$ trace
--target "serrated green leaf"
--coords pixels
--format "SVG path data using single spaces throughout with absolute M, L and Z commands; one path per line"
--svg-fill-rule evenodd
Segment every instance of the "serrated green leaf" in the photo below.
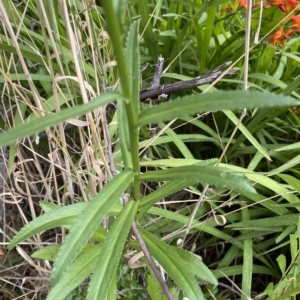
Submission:
M 220 91 L 208 93 L 198 95 L 188 96 L 154 106 L 151 107 L 141 112 L 138 119 L 138 126 L 169 120 L 183 116 L 192 115 L 209 111 L 232 110 L 247 108 L 274 107 L 277 106 L 290 106 L 297 105 L 300 103 L 291 97 L 256 91 L 251 92 L 247 91 L 236 91 L 232 92 Z
M 83 210 L 81 214 L 77 219 L 70 231 L 70 232 L 61 248 L 58 256 L 55 262 L 51 278 L 52 287 L 57 284 L 70 264 L 75 258 L 93 233 L 101 221 L 107 214 L 110 208 L 118 202 L 122 193 L 130 184 L 135 172 L 131 170 L 125 170 L 110 181 L 92 201 L 88 202 L 88 206 Z
M 149 295 L 151 299 L 159 300 L 163 300 L 165 295 L 164 294 L 161 286 L 155 276 L 151 275 L 148 275 L 147 278 L 147 290 Z
M 286 268 L 286 259 L 284 255 L 282 254 L 281 254 L 276 258 L 278 259 L 276 259 L 282 274 L 283 275 L 285 274 Z
M 196 182 L 200 182 L 204 185 L 207 184 L 219 186 L 229 188 L 238 191 L 244 190 L 250 192 L 255 193 L 255 190 L 250 184 L 244 175 L 244 174 L 232 171 L 233 170 L 217 167 L 207 167 L 199 165 L 192 165 L 183 167 L 171 168 L 166 170 L 152 171 L 147 172 L 141 175 L 140 179 L 144 181 L 154 181 L 152 182 L 175 180 L 193 180 Z
M 196 280 L 192 271 L 188 268 L 186 266 L 185 262 L 178 255 L 173 249 L 172 247 L 166 244 L 143 228 L 139 225 L 139 230 L 149 250 L 151 255 L 156 259 L 180 288 L 184 292 L 184 296 L 188 297 L 191 300 L 200 300 L 204 299 L 203 295 Z
M 61 245 L 48 245 L 50 246 L 46 246 L 34 252 L 31 256 L 31 257 L 40 259 L 45 260 L 54 261 L 56 257 L 58 252 Z
M 139 27 L 139 20 L 132 23 L 129 29 L 126 41 L 125 53 L 127 64 L 127 71 L 129 79 L 130 85 L 130 90 L 131 98 L 135 112 L 138 114 L 140 110 L 140 102 L 139 98 L 140 84 L 140 62 L 139 39 L 138 31 Z
M 8 249 L 10 250 L 19 243 L 36 234 L 40 232 L 60 226 L 68 226 L 72 225 L 78 216 L 88 205 L 88 203 L 79 203 L 75 204 L 56 208 L 52 205 L 51 206 L 55 210 L 51 210 L 35 219 L 22 228 L 13 238 L 8 245 Z M 113 216 L 117 215 L 121 210 L 121 204 L 115 204 L 110 210 L 107 214 L 108 216 L 113 215 Z M 50 206 L 43 206 L 48 207 L 50 210 Z
M 127 125 L 128 121 L 126 112 L 125 105 L 123 101 L 119 100 L 118 102 L 117 111 L 117 116 L 119 125 L 118 129 L 119 135 L 119 139 L 124 167 L 127 167 L 132 168 L 132 162 L 130 150 L 130 138 L 129 129 Z M 119 124 L 125 124 L 122 126 Z
M 126 205 L 122 211 L 114 222 L 110 230 L 104 243 L 101 251 L 100 256 L 94 271 L 90 284 L 87 299 L 90 300 L 105 299 L 108 289 L 110 285 L 111 279 L 114 274 L 116 270 L 129 232 L 138 207 L 138 202 L 131 200 Z
M 52 211 L 53 210 L 61 208 L 58 204 L 53 203 L 44 201 L 39 201 L 39 204 L 42 210 L 47 213 L 48 212 Z
M 117 288 L 117 271 L 116 271 L 112 278 L 106 297 L 106 299 L 104 300 L 114 300 L 116 299 L 117 291 L 118 293 Z
M 81 116 L 86 113 L 96 109 L 117 99 L 117 98 L 121 99 L 122 98 L 119 93 L 113 92 L 107 92 L 89 102 L 89 103 L 75 107 L 69 108 L 53 114 L 33 120 L 9 130 L 6 132 L 0 134 L 0 147 L 6 146 L 22 138 L 33 135 L 42 131 L 47 128 L 58 124 L 64 121 L 77 116 Z
M 218 285 L 218 281 L 217 280 L 213 274 L 209 269 L 202 261 L 201 259 L 197 257 L 192 253 L 183 249 L 177 247 L 171 246 L 176 253 L 186 262 L 193 273 L 195 275 L 200 279 L 203 280 L 207 281 L 211 283 L 216 286 Z
M 75 219 L 82 211 L 87 205 L 89 203 L 78 203 L 76 204 L 59 208 L 40 216 L 29 223 L 20 230 L 13 238 L 10 242 L 8 246 L 8 250 L 10 250 L 19 243 L 36 234 L 43 231 L 60 226 L 71 225 Z
M 71 265 L 69 269 L 59 281 L 51 290 L 46 299 L 47 300 L 63 300 L 67 295 L 84 281 L 88 277 L 95 267 L 96 262 L 99 256 L 101 250 L 102 244 L 97 245 L 92 247 L 86 252 L 78 257 L 78 259 L 74 261 Z

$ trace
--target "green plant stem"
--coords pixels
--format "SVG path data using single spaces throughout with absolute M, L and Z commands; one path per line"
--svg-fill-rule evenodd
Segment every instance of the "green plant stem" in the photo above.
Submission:
M 125 106 L 128 119 L 128 124 L 130 136 L 130 149 L 134 171 L 137 173 L 139 172 L 138 139 L 138 132 L 136 124 L 137 117 L 134 110 L 132 99 L 132 93 L 131 93 L 125 57 L 123 50 L 121 38 L 120 24 L 115 12 L 113 1 L 105 1 L 102 4 L 105 12 L 108 30 L 114 49 L 118 66 L 123 96 L 128 100 Z

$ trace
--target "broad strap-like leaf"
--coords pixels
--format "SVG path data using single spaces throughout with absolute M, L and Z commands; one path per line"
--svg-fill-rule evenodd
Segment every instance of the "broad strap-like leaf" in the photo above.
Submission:
M 0 134 L 0 147 L 6 146 L 22 138 L 33 135 L 40 132 L 49 127 L 54 126 L 71 118 L 85 114 L 111 102 L 117 99 L 123 98 L 118 93 L 114 92 L 107 92 L 89 102 L 89 103 L 71 108 L 65 109 L 57 113 L 33 120 L 9 130 L 9 131 Z
M 105 299 L 107 292 L 111 282 L 111 278 L 113 277 L 116 270 L 121 257 L 123 248 L 125 243 L 138 207 L 138 202 L 131 200 L 126 205 L 122 211 L 114 222 L 110 230 L 104 243 L 90 283 L 87 299 L 92 300 Z
M 91 247 L 88 251 L 83 254 L 79 256 L 77 260 L 73 262 L 67 272 L 51 290 L 46 299 L 47 300 L 63 300 L 69 294 L 87 278 L 91 273 L 95 267 L 99 254 L 101 250 L 102 244 L 98 244 L 98 245 Z
M 141 112 L 138 119 L 138 126 L 165 121 L 184 116 L 211 111 L 232 110 L 247 108 L 273 107 L 278 106 L 288 106 L 299 105 L 299 102 L 290 97 L 268 93 L 255 91 L 251 92 L 247 91 L 236 91 L 232 92 L 222 91 L 216 91 L 218 92 L 207 93 L 184 97 L 168 102 L 153 106 Z
M 86 243 L 102 220 L 107 214 L 111 207 L 112 207 L 118 202 L 121 195 L 131 183 L 134 173 L 132 170 L 125 170 L 110 181 L 92 201 L 88 203 L 88 205 L 83 211 L 74 224 L 70 231 L 70 232 L 60 250 L 57 258 L 55 262 L 51 278 L 51 283 L 54 287 L 62 277 L 64 273 Z
M 184 296 L 188 297 L 191 300 L 204 300 L 204 298 L 193 272 L 188 266 L 187 268 L 185 261 L 174 251 L 172 247 L 163 242 L 158 238 L 153 235 L 146 230 L 139 226 L 139 230 L 151 254 L 159 263 L 179 287 L 183 292 Z
M 224 187 L 238 191 L 247 191 L 255 193 L 255 189 L 251 186 L 249 182 L 246 178 L 244 174 L 233 171 L 229 169 L 218 167 L 212 167 L 197 165 L 193 165 L 191 166 L 187 166 L 174 168 L 170 168 L 165 170 L 153 171 L 149 171 L 141 175 L 140 179 L 144 181 L 150 181 L 154 182 L 176 180 L 193 180 L 202 183 L 203 185 L 208 184 L 217 186 Z

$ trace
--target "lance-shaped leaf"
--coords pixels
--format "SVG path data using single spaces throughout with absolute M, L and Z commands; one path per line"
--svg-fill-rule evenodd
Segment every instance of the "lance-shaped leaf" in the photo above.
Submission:
M 78 257 L 78 258 L 70 267 L 68 271 L 54 287 L 47 296 L 46 300 L 63 300 L 67 295 L 84 281 L 88 277 L 95 267 L 102 245 L 103 244 L 99 244 L 94 246 L 86 252 Z
M 147 172 L 141 175 L 140 178 L 143 181 L 150 181 L 154 182 L 176 180 L 180 179 L 183 180 L 191 180 L 202 183 L 203 185 L 208 184 L 217 186 L 224 187 L 238 191 L 246 191 L 254 193 L 256 192 L 254 188 L 250 185 L 244 174 L 235 172 L 229 169 L 218 167 L 212 167 L 197 165 L 191 165 L 193 166 L 188 166 L 166 169 L 167 170 L 151 171 Z
M 58 256 L 55 262 L 52 274 L 51 281 L 52 286 L 56 285 L 62 277 L 64 273 L 83 247 L 104 217 L 106 216 L 111 207 L 117 203 L 122 193 L 129 186 L 134 175 L 133 170 L 124 170 L 119 175 L 112 179 L 92 201 L 88 205 L 83 211 L 76 221 L 71 229 L 69 234 L 67 237 L 65 242 L 60 249 Z
M 62 207 L 58 207 L 57 209 L 50 211 L 42 215 L 25 225 L 13 238 L 10 242 L 8 246 L 8 250 L 10 250 L 19 243 L 36 234 L 40 232 L 54 228 L 60 226 L 67 226 L 72 225 L 80 213 L 87 207 L 89 203 L 85 202 L 86 203 L 79 203 Z M 107 215 L 118 215 L 121 209 L 121 205 L 117 203 L 111 207 Z
M 17 140 L 40 132 L 47 128 L 58 124 L 69 119 L 77 116 L 81 116 L 86 113 L 96 109 L 117 99 L 123 98 L 118 93 L 114 92 L 108 92 L 94 99 L 87 104 L 81 105 L 71 108 L 65 109 L 57 113 L 53 114 L 40 118 L 30 121 L 26 124 L 23 124 L 12 129 L 4 133 L 0 133 L 0 146 L 3 147 L 9 145 Z
M 114 222 L 110 231 L 109 232 L 101 250 L 99 259 L 96 265 L 92 279 L 90 284 L 89 291 L 87 299 L 90 300 L 105 299 L 107 292 L 114 274 L 119 263 L 123 248 L 125 243 L 138 207 L 138 201 L 129 201 L 125 207 Z
M 180 98 L 173 101 L 163 103 L 146 109 L 140 113 L 138 120 L 138 126 L 165 121 L 184 116 L 211 111 L 232 110 L 247 108 L 273 107 L 278 106 L 288 106 L 299 105 L 299 102 L 290 97 L 268 93 L 255 91 L 250 92 L 248 91 L 217 91 L 217 92 L 201 94 Z
M 157 260 L 168 274 L 182 290 L 185 296 L 192 300 L 200 300 L 204 299 L 203 295 L 195 278 L 193 269 L 192 271 L 190 267 L 191 266 L 187 266 L 184 260 L 174 251 L 172 247 L 166 244 L 143 228 L 139 226 L 139 230 L 149 250 L 151 255 Z

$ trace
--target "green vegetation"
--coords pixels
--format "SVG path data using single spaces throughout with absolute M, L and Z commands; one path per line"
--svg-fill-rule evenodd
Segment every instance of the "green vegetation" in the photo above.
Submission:
M 3 246 L 7 245 L 8 254 L 0 247 L 1 292 L 4 299 L 33 299 L 36 294 L 39 299 L 155 299 L 270 299 L 295 299 L 299 293 L 300 186 L 299 157 L 299 123 L 298 111 L 300 76 L 297 1 L 269 1 L 270 7 L 253 5 L 253 11 L 242 1 L 236 4 L 224 0 L 202 1 L 137 0 L 119 1 L 22 1 L 4 0 L 0 5 L 0 77 L 1 93 L 0 144 L 8 162 L 0 161 L 1 173 L 6 184 L 0 184 L 2 197 L 5 201 L 0 210 L 0 220 L 3 230 Z M 161 91 L 168 83 L 195 78 L 225 64 L 218 79 L 191 89 L 184 89 L 169 95 L 170 99 L 140 101 L 140 90 L 153 87 L 152 82 L 159 56 L 165 60 L 163 72 L 159 72 Z

